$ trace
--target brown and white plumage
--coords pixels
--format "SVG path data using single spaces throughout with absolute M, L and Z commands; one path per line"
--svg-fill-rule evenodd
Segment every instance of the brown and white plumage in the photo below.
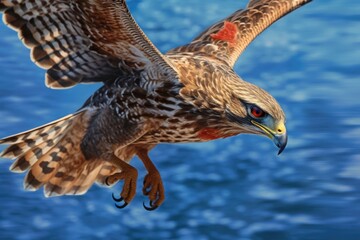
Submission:
M 103 86 L 92 95 L 78 112 L 38 128 L 0 140 L 0 144 L 10 145 L 1 155 L 15 160 L 10 170 L 18 172 L 28 171 L 24 184 L 26 189 L 35 190 L 44 186 L 46 196 L 85 193 L 95 181 L 101 184 L 111 185 L 124 179 L 124 186 L 119 199 L 114 197 L 115 201 L 124 201 L 126 206 L 135 195 L 137 172 L 129 163 L 135 153 L 142 160 L 148 172 L 144 182 L 143 193 L 150 198 L 150 211 L 164 202 L 164 190 L 159 172 L 146 154 L 157 144 L 163 142 L 192 142 L 206 141 L 246 133 L 264 135 L 272 138 L 281 151 L 285 148 L 287 138 L 284 113 L 274 98 L 262 89 L 239 78 L 232 68 L 240 54 L 255 37 L 279 18 L 311 0 L 251 0 L 246 9 L 240 10 L 210 27 L 188 44 L 171 50 L 165 55 L 161 54 L 145 35 L 131 16 L 124 0 L 57 1 L 39 0 L 1 0 L 0 5 L 5 23 L 17 31 L 24 44 L 31 49 L 32 60 L 39 66 L 46 69 L 46 85 L 52 88 L 64 88 L 87 82 L 104 82 Z
M 195 54 L 202 53 L 207 53 L 225 62 L 230 66 L 234 65 L 239 56 L 252 41 L 263 31 L 276 21 L 297 8 L 311 1 L 312 0 L 250 0 L 246 9 L 240 9 L 224 19 L 214 24 L 204 31 L 191 42 L 187 45 L 176 48 L 170 52 L 174 53 L 179 52 L 190 52 Z M 226 41 L 221 40 L 221 37 L 215 37 L 223 29 L 230 31 L 230 32 Z M 232 34 L 231 29 L 235 27 L 237 28 Z
M 3 0 L 0 6 L 4 11 L 4 22 L 19 33 L 19 37 L 27 47 L 31 48 L 31 58 L 38 66 L 47 69 L 46 78 L 46 85 L 52 88 L 70 87 L 80 82 L 103 82 L 115 80 L 122 73 L 121 68 L 124 64 L 137 70 L 142 70 L 146 67 L 148 71 L 153 71 L 155 75 L 175 75 L 174 71 L 168 64 L 160 52 L 155 48 L 135 22 L 131 16 L 124 1 L 98 1 L 94 0 L 86 1 L 19 1 Z

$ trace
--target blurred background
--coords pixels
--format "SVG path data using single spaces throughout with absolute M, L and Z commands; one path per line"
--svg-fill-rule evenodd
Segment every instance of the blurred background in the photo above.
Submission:
M 358 0 L 316 0 L 283 18 L 255 40 L 240 58 L 236 66 L 236 72 L 246 80 L 256 84 L 270 92 L 280 103 L 286 112 L 289 137 L 288 147 L 280 157 L 276 155 L 277 149 L 268 139 L 255 136 L 241 136 L 199 144 L 160 145 L 151 152 L 151 156 L 161 172 L 166 191 L 166 202 L 154 212 L 145 212 L 141 203 L 148 200 L 141 193 L 142 178 L 146 173 L 138 158 L 131 161 L 139 170 L 138 194 L 132 203 L 123 210 L 116 209 L 110 194 L 120 192 L 121 183 L 111 189 L 93 186 L 86 195 L 45 199 L 42 192 L 26 192 L 21 188 L 24 175 L 9 173 L 10 160 L 0 160 L 0 239 L 189 239 L 204 240 L 208 239 L 301 240 L 356 240 L 360 239 L 360 80 L 360 5 Z M 22 46 L 15 32 L 0 23 L 0 138 L 41 125 L 75 111 L 99 85 L 82 85 L 66 91 L 48 90 L 43 83 L 44 71 L 36 67 L 29 59 L 29 50 Z M 133 15 L 148 36 L 162 52 L 188 42 L 206 27 L 246 5 L 247 0 L 196 0 L 152 0 L 136 1 L 127 1 Z

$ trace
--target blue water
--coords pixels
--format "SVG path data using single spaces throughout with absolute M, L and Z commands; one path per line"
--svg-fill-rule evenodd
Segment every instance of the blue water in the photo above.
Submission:
M 290 138 L 287 148 L 281 156 L 276 155 L 277 149 L 268 139 L 255 136 L 239 136 L 202 144 L 160 145 L 151 152 L 151 156 L 161 172 L 166 188 L 166 201 L 158 210 L 151 212 L 144 211 L 141 201 L 148 200 L 139 192 L 145 171 L 137 159 L 131 163 L 140 169 L 138 194 L 132 203 L 123 210 L 115 209 L 110 193 L 120 191 L 120 184 L 113 189 L 109 189 L 93 186 L 86 195 L 44 199 L 42 192 L 25 192 L 22 188 L 23 175 L 8 172 L 11 161 L 0 161 L 0 239 L 170 239 L 189 239 L 204 240 L 208 239 L 275 240 L 356 240 L 360 239 L 360 99 L 360 5 L 358 0 L 315 0 L 315 1 L 280 20 L 257 39 L 240 58 L 235 68 L 243 78 L 264 88 L 277 98 L 287 114 L 287 125 Z M 21 43 L 14 32 L 0 24 L 0 137 L 41 125 L 76 110 L 98 85 L 82 85 L 66 91 L 48 90 L 43 83 L 44 71 L 32 64 L 28 56 L 29 52 Z M 247 1 L 219 0 L 196 1 L 188 0 L 129 1 L 132 13 L 141 26 L 158 48 L 163 52 L 188 41 L 208 25 L 245 5 Z

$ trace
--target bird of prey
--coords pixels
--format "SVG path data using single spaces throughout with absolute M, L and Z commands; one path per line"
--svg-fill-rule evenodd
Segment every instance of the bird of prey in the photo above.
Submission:
M 138 172 L 129 162 L 136 155 L 141 159 L 147 171 L 142 190 L 149 199 L 149 205 L 143 204 L 147 210 L 153 210 L 162 204 L 165 198 L 164 187 L 159 172 L 147 153 L 159 143 L 201 142 L 228 137 L 243 133 L 267 136 L 273 140 L 281 154 L 287 143 L 284 112 L 275 99 L 263 89 L 243 80 L 234 72 L 233 67 L 239 56 L 254 38 L 278 19 L 312 0 L 250 0 L 246 8 L 239 10 L 208 28 L 188 44 L 175 48 L 163 55 L 146 36 L 132 17 L 124 0 L 0 0 L 0 8 L 6 25 L 18 32 L 19 39 L 31 50 L 31 59 L 38 66 L 46 69 L 45 82 L 48 87 L 58 89 L 70 88 L 80 83 L 103 82 L 102 86 L 74 113 L 42 126 L 0 140 L 0 144 L 10 145 L 0 155 L 15 160 L 10 168 L 14 172 L 28 171 L 23 183 L 26 190 L 36 190 L 43 187 L 45 196 L 84 194 L 95 182 L 109 187 L 121 180 L 125 181 L 119 196 L 113 196 L 117 207 L 124 208 L 135 196 Z

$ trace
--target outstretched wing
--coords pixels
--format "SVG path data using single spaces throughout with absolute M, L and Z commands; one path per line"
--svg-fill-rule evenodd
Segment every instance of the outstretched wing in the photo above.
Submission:
M 124 0 L 0 0 L 0 9 L 3 13 L 3 22 L 17 31 L 24 44 L 31 49 L 31 59 L 39 66 L 48 70 L 45 77 L 47 86 L 53 88 L 64 88 L 73 86 L 81 82 L 104 82 L 113 80 L 125 71 L 123 69 L 146 70 L 148 78 L 159 78 L 159 76 L 173 77 L 177 74 L 169 64 L 167 59 L 160 53 L 145 35 L 133 19 Z
M 215 57 L 233 66 L 240 55 L 251 42 L 263 31 L 273 23 L 282 17 L 299 7 L 311 1 L 312 0 L 250 0 L 250 1 L 246 9 L 237 11 L 225 19 L 216 23 L 210 27 L 193 40 L 190 44 L 176 48 L 168 52 L 168 54 L 186 53 L 190 53 L 208 55 Z

